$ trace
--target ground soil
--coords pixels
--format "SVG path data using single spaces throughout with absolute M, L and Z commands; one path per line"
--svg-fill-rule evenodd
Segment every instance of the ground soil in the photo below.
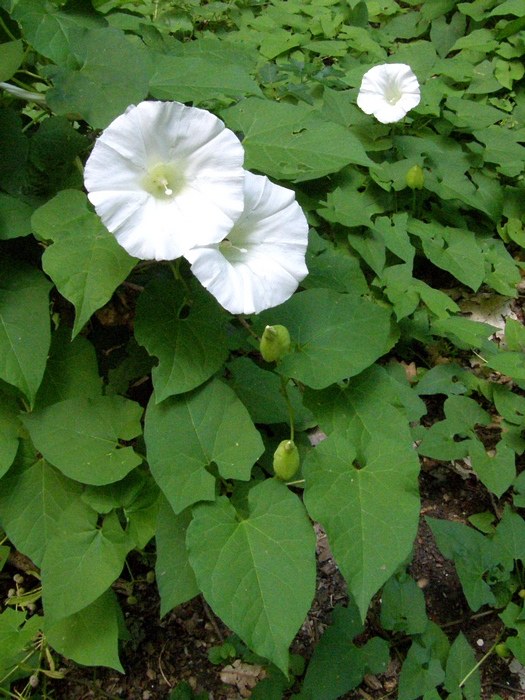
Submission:
M 231 700 L 244 697 L 237 686 L 224 684 L 221 680 L 222 666 L 214 666 L 208 659 L 208 650 L 228 638 L 229 633 L 200 597 L 180 606 L 159 621 L 159 603 L 155 585 L 143 580 L 132 590 L 137 602 L 128 602 L 124 582 L 117 586 L 132 638 L 123 645 L 121 658 L 127 674 L 123 675 L 111 670 L 84 668 L 61 658 L 57 662 L 65 672 L 64 679 L 47 683 L 44 697 L 61 700 L 168 700 L 171 690 L 184 680 L 197 691 L 208 691 L 210 700 Z M 486 609 L 475 615 L 469 610 L 453 565 L 439 553 L 424 516 L 467 522 L 468 515 L 491 509 L 492 505 L 485 489 L 479 486 L 472 474 L 455 470 L 452 466 L 424 460 L 420 477 L 421 519 L 410 572 L 424 593 L 429 617 L 454 638 L 460 630 L 468 637 L 479 659 L 490 648 L 502 627 L 496 612 Z M 325 535 L 318 527 L 318 571 L 317 594 L 310 613 L 293 644 L 293 651 L 308 659 L 327 625 L 334 606 L 347 601 L 345 583 L 331 555 Z M 392 639 L 392 660 L 385 674 L 365 677 L 361 686 L 344 696 L 347 700 L 377 700 L 397 697 L 398 673 L 410 640 Z M 519 678 L 511 673 L 505 661 L 492 655 L 482 666 L 483 700 L 488 700 L 497 694 L 505 700 L 525 700 L 525 693 L 520 689 Z M 15 559 L 0 577 L 0 594 L 12 584 L 12 575 L 20 569 Z M 372 605 L 367 629 L 364 635 L 385 634 L 375 623 L 378 605 Z M 135 565 L 146 574 L 149 562 L 142 560 Z

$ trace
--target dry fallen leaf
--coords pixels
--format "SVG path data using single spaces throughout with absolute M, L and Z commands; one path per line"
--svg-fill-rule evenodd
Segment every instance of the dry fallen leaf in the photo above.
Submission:
M 236 686 L 240 694 L 244 698 L 249 698 L 251 695 L 251 691 L 257 684 L 261 680 L 266 677 L 266 671 L 262 666 L 253 664 L 248 664 L 238 659 L 234 663 L 223 668 L 220 674 L 221 681 L 225 684 Z

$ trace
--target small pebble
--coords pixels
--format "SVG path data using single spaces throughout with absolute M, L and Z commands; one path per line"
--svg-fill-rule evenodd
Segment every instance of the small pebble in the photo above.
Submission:
M 480 639 L 475 640 L 478 647 L 483 647 L 484 643 L 484 640 L 480 638 Z

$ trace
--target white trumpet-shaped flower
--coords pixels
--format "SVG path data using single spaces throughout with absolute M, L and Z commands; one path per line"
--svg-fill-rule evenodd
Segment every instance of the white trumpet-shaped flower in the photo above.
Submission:
M 305 216 L 292 191 L 272 183 L 266 177 L 245 172 L 245 205 L 243 213 L 222 243 L 194 248 L 184 255 L 191 264 L 191 269 L 203 286 L 213 294 L 222 306 L 232 313 L 252 314 L 277 305 L 288 299 L 308 272 L 305 262 L 308 234 L 308 226 Z
M 226 236 L 242 212 L 244 203 L 244 150 L 238 138 L 216 117 L 207 111 L 174 102 L 147 101 L 131 107 L 108 126 L 97 140 L 85 168 L 85 184 L 89 198 L 106 227 L 130 254 L 142 259 L 169 260 L 179 257 L 195 246 L 219 242 Z
M 383 64 L 374 67 L 367 71 L 363 77 L 356 104 L 367 114 L 373 114 L 378 121 L 385 124 L 399 121 L 412 109 L 420 103 L 420 90 L 417 78 L 409 66 L 405 64 Z

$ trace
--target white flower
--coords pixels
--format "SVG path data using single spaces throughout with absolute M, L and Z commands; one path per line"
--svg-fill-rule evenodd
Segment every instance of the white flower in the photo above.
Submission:
M 386 123 L 397 122 L 405 116 L 407 112 L 417 106 L 420 101 L 420 90 L 417 78 L 409 66 L 405 64 L 382 64 L 372 68 L 364 74 L 357 100 L 357 105 L 367 114 L 373 114 L 379 122 Z
M 213 294 L 222 306 L 232 313 L 252 314 L 277 305 L 288 299 L 308 272 L 305 262 L 308 234 L 308 226 L 305 216 L 292 191 L 272 183 L 265 177 L 246 172 L 245 179 L 245 207 L 243 213 L 222 243 L 192 249 L 185 256 L 191 264 L 191 269 L 203 286 Z
M 108 126 L 98 139 L 85 167 L 85 184 L 89 198 L 106 227 L 131 255 L 144 259 L 169 260 L 177 258 L 194 246 L 218 242 L 226 236 L 243 210 L 244 152 L 242 145 L 234 133 L 225 127 L 223 122 L 207 111 L 174 102 L 147 101 L 131 107 Z

